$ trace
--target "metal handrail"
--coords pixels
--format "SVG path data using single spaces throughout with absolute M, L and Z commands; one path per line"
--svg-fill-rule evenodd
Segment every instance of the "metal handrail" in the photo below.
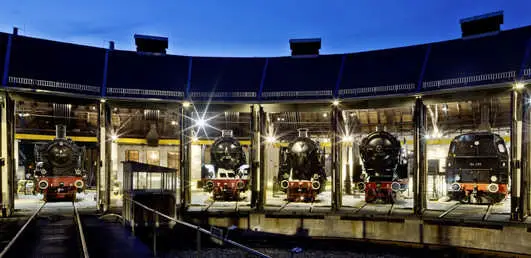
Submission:
M 21 228 L 17 233 L 10 241 L 8 244 L 0 254 L 0 258 L 4 257 L 12 246 L 13 246 L 16 241 L 22 234 L 29 224 L 36 216 L 45 205 L 47 203 L 43 203 L 32 215 Z
M 123 198 L 128 201 L 143 208 L 144 209 L 167 219 L 190 228 L 194 229 L 211 237 L 217 238 L 225 243 L 230 244 L 247 252 L 263 258 L 269 258 L 271 257 L 258 251 L 236 242 L 211 233 L 211 232 L 199 226 L 180 220 L 178 220 L 167 215 L 159 212 L 153 209 L 148 207 L 143 204 L 124 196 Z
M 74 202 L 73 204 L 74 208 L 74 212 L 76 220 L 76 224 L 77 224 L 80 237 L 81 241 L 84 258 L 89 258 L 89 255 L 87 246 L 81 222 L 77 208 L 77 207 Z

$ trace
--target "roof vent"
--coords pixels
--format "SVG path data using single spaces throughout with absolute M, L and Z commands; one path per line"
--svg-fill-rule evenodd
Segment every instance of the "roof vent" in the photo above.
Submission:
M 460 20 L 462 35 L 463 38 L 468 37 L 466 38 L 495 34 L 500 31 L 500 25 L 503 24 L 503 11 L 494 12 L 486 14 L 467 18 Z
M 135 43 L 137 47 L 137 53 L 158 54 L 166 54 L 166 50 L 168 47 L 168 38 L 164 37 L 162 37 L 143 35 L 136 34 L 134 35 L 135 41 Z
M 314 56 L 319 55 L 319 51 L 321 47 L 321 39 L 319 38 L 314 38 L 312 39 L 292 39 L 288 42 L 290 42 L 290 47 L 292 54 L 290 55 L 299 57 L 302 56 Z

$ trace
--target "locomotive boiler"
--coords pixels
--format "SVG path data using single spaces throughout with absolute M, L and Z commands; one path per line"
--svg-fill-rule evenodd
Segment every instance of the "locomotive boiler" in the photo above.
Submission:
M 287 194 L 287 200 L 293 202 L 297 201 L 312 202 L 316 199 L 316 196 L 324 190 L 326 182 L 326 175 L 324 167 L 324 155 L 320 148 L 319 143 L 314 141 L 309 138 L 307 129 L 298 129 L 299 134 L 297 138 L 291 142 L 285 150 L 281 152 L 279 171 L 277 179 L 281 189 Z
M 212 193 L 213 200 L 240 200 L 240 192 L 244 192 L 248 189 L 249 183 L 249 166 L 246 161 L 246 157 L 242 147 L 237 139 L 234 138 L 232 130 L 222 130 L 222 136 L 215 140 L 210 151 L 212 164 L 204 164 L 201 169 L 204 191 Z
M 400 141 L 395 137 L 389 133 L 384 131 L 377 131 L 371 133 L 363 139 L 359 147 L 361 156 L 365 170 L 358 179 L 354 179 L 357 183 L 358 189 L 365 193 L 365 202 L 372 202 L 380 200 L 385 202 L 394 203 L 397 199 L 398 195 L 407 189 L 408 178 L 407 175 L 407 159 L 406 154 L 402 149 Z
M 35 146 L 35 151 L 36 167 L 34 171 L 34 178 L 36 182 L 36 190 L 42 194 L 45 201 L 54 199 L 75 200 L 76 194 L 84 190 L 85 184 L 86 172 L 83 165 L 83 160 L 85 153 L 84 147 L 79 147 L 70 139 L 66 137 L 66 126 L 62 125 L 56 125 L 56 138 L 51 142 L 41 146 Z
M 486 132 L 481 132 L 477 133 L 469 133 L 456 136 L 450 144 L 447 160 L 446 174 L 448 190 L 448 195 L 451 199 L 459 201 L 463 203 L 492 203 L 499 202 L 506 198 L 508 191 L 509 169 L 509 160 L 505 141 L 497 134 Z

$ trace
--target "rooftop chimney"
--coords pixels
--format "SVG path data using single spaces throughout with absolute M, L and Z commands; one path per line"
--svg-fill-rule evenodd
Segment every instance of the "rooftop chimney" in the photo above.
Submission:
M 137 52 L 141 53 L 156 54 L 166 54 L 166 50 L 168 47 L 168 38 L 164 37 L 162 37 L 143 35 L 136 34 L 134 35 L 135 41 L 135 43 L 137 47 Z
M 314 56 L 319 55 L 319 51 L 321 47 L 321 39 L 319 38 L 314 38 L 312 39 L 292 39 L 289 41 L 290 45 L 290 48 L 292 52 L 291 56 Z
M 462 38 L 469 37 L 474 37 L 489 34 L 499 33 L 500 29 L 500 25 L 504 23 L 503 16 L 503 11 L 495 12 L 486 14 L 472 17 L 463 19 L 460 21 L 462 33 Z

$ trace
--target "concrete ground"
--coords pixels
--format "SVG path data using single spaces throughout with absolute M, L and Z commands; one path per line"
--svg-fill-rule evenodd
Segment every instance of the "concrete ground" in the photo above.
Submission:
M 193 190 L 191 196 L 191 205 L 188 211 L 194 211 L 225 212 L 250 211 L 251 190 L 240 194 L 240 201 L 219 201 L 221 200 L 214 201 L 211 194 L 207 192 L 200 190 Z
M 28 195 L 18 194 L 15 199 L 15 212 L 20 214 L 33 213 L 37 209 L 44 203 L 42 194 Z M 96 192 L 87 190 L 86 192 L 82 193 L 78 193 L 76 197 L 76 205 L 80 211 L 83 210 L 92 211 L 96 209 Z M 70 202 L 66 201 L 67 202 L 51 202 L 47 204 L 47 207 L 66 207 L 70 208 L 71 206 Z

